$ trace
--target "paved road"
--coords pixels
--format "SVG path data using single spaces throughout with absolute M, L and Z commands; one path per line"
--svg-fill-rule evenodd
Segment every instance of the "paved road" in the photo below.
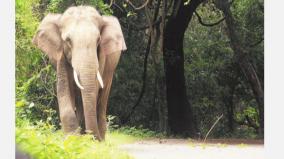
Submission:
M 157 139 L 155 140 L 141 141 L 131 144 L 122 145 L 121 149 L 126 151 L 136 159 L 264 159 L 264 148 L 263 143 L 256 142 L 250 143 L 242 144 L 242 142 L 238 143 L 232 142 L 224 144 L 221 141 L 219 144 L 217 140 L 212 143 L 204 144 L 200 142 L 190 142 L 189 140 L 179 139 L 165 139 L 161 140 Z

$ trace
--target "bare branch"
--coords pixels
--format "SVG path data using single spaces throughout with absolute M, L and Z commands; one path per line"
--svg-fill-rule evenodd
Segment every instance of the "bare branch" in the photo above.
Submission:
M 200 24 L 204 26 L 211 27 L 219 24 L 226 19 L 224 18 L 226 17 L 224 17 L 218 21 L 214 23 L 210 24 L 208 24 L 203 22 L 201 16 L 196 12 L 198 11 L 194 11 L 194 12 L 197 17 Z
M 138 31 L 147 29 L 151 26 L 148 25 L 144 25 L 144 26 L 137 25 L 133 23 L 128 23 L 128 25 L 130 25 L 132 29 Z M 154 25 L 159 25 L 161 21 L 161 17 L 159 18 L 154 22 L 152 23 L 152 27 L 156 26 Z M 122 26 L 126 27 L 125 24 L 126 22 L 127 24 L 127 22 L 121 20 L 119 21 L 124 22 L 120 24 L 122 24 Z
M 110 0 L 110 3 L 109 5 L 111 8 L 112 4 L 114 4 L 114 0 Z
M 150 53 L 151 53 L 153 48 L 152 49 L 153 42 L 154 44 L 156 40 L 155 39 L 154 31 L 153 30 L 156 22 L 161 20 L 161 18 L 157 19 L 158 14 L 159 10 L 160 3 L 161 1 L 159 0 L 158 3 L 157 8 L 156 6 L 154 16 L 152 19 L 150 15 L 151 14 L 149 9 L 146 5 L 145 9 L 145 13 L 150 30 L 150 34 L 147 45 L 144 60 L 144 70 L 142 80 L 143 78 L 143 82 L 141 91 L 137 101 L 133 107 L 132 106 L 131 110 L 127 116 L 122 120 L 122 124 L 124 124 L 128 122 L 131 116 L 134 112 L 137 106 L 138 106 L 142 99 L 146 88 L 147 76 L 147 69 L 148 57 Z
M 150 16 L 150 12 L 148 8 L 149 7 L 145 7 L 145 11 L 146 19 L 147 19 L 150 32 L 150 36 L 151 35 L 153 31 L 153 27 L 152 20 Z
M 212 130 L 218 122 L 223 116 L 223 114 L 220 115 L 222 116 L 219 116 L 215 122 L 211 127 L 207 133 L 203 141 L 204 142 L 205 142 L 208 136 Z
M 118 5 L 115 3 L 111 4 L 114 5 L 116 7 L 121 11 L 127 13 L 127 11 L 126 11 Z
M 142 76 L 143 83 L 141 91 L 137 101 L 134 106 L 133 106 L 128 114 L 121 122 L 123 124 L 125 124 L 130 121 L 129 120 L 131 116 L 134 112 L 136 108 L 139 104 L 141 101 L 145 91 L 146 86 L 147 70 L 148 56 L 150 52 L 151 40 L 151 36 L 149 36 L 149 37 L 146 50 L 144 60 L 144 65 L 143 78 Z
M 145 7 L 149 2 L 149 0 L 146 0 L 144 4 L 143 3 L 140 7 L 136 7 L 130 0 L 126 0 L 127 3 L 130 4 L 131 7 L 136 10 L 139 10 Z

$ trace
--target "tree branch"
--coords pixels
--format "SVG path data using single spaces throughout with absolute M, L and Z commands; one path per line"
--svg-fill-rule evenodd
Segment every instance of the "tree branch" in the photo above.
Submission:
M 146 85 L 147 70 L 148 56 L 150 52 L 151 40 L 151 36 L 149 36 L 149 40 L 148 41 L 146 50 L 144 60 L 144 65 L 143 78 L 142 76 L 143 83 L 141 91 L 139 96 L 138 99 L 135 104 L 131 109 L 127 116 L 121 121 L 122 124 L 126 124 L 129 120 L 131 116 L 134 112 L 136 108 L 139 104 L 141 101 L 145 91 Z
M 223 116 L 223 114 L 221 114 L 214 123 L 209 130 L 206 135 L 203 141 L 204 142 L 205 142 L 208 136 L 212 130 L 218 122 Z
M 194 11 L 194 12 L 197 17 L 200 24 L 204 26 L 211 27 L 219 24 L 226 19 L 224 18 L 226 17 L 224 17 L 218 21 L 214 23 L 210 24 L 208 24 L 203 22 L 201 16 L 196 12 L 198 11 Z
M 176 16 L 180 6 L 181 0 L 176 0 L 178 1 L 174 1 L 174 4 L 172 13 L 172 17 L 175 17 Z
M 155 8 L 153 20 L 150 16 L 151 13 L 150 12 L 147 6 L 146 6 L 145 10 L 145 14 L 148 22 L 148 25 L 150 29 L 150 34 L 147 45 L 145 54 L 144 63 L 144 67 L 143 78 L 142 76 L 143 82 L 142 89 L 139 96 L 137 101 L 129 113 L 126 117 L 122 122 L 122 124 L 124 124 L 128 122 L 131 116 L 134 112 L 137 106 L 138 106 L 142 99 L 145 91 L 146 86 L 147 70 L 148 57 L 150 53 L 151 51 L 152 53 L 152 43 L 155 43 L 155 36 L 153 30 L 153 26 L 155 26 L 154 22 L 153 21 L 157 22 L 158 21 L 162 18 L 156 19 L 158 18 L 158 14 L 159 10 L 160 0 L 158 2 L 158 4 L 156 8 Z
M 146 0 L 144 4 L 143 4 L 139 7 L 134 6 L 134 5 L 130 0 L 126 0 L 127 3 L 130 4 L 131 7 L 135 10 L 139 10 L 143 8 L 148 4 L 149 0 Z
M 114 0 L 110 0 L 110 2 L 109 7 L 113 6 L 111 5 L 114 4 Z
M 133 23 L 128 23 L 129 24 L 132 28 L 134 30 L 138 31 L 147 29 L 151 26 L 149 25 L 139 26 Z M 152 27 L 156 26 L 154 25 L 159 25 L 161 21 L 161 18 L 159 18 L 154 22 L 152 23 Z M 124 23 L 127 23 L 127 22 L 124 21 Z M 123 23 L 122 24 L 123 26 Z

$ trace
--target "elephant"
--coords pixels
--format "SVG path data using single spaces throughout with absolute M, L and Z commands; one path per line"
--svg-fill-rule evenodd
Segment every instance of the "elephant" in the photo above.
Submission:
M 44 53 L 47 55 L 51 64 L 56 69 L 56 90 L 59 109 L 59 114 L 62 127 L 65 134 L 76 133 L 91 133 L 97 140 L 101 141 L 105 140 L 106 126 L 107 122 L 106 117 L 107 106 L 114 73 L 119 61 L 122 51 L 127 50 L 121 27 L 117 17 L 102 15 L 94 8 L 90 6 L 71 6 L 63 14 L 54 14 L 50 13 L 45 16 L 39 25 L 36 33 L 33 38 L 32 43 Z

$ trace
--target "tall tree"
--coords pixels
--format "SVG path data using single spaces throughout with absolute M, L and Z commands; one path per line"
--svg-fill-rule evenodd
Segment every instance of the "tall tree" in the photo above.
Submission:
M 240 30 L 240 26 L 230 10 L 231 4 L 232 3 L 227 0 L 216 0 L 215 3 L 217 8 L 219 8 L 223 13 L 225 17 L 225 21 L 227 26 L 228 32 L 228 36 L 230 40 L 230 43 L 235 55 L 238 64 L 241 70 L 247 79 L 250 85 L 253 92 L 258 105 L 259 114 L 260 128 L 261 133 L 265 132 L 264 131 L 264 94 L 263 90 L 262 85 L 258 76 L 255 69 L 249 60 L 249 51 L 248 51 L 251 46 L 245 43 L 240 34 L 242 31 Z
M 168 125 L 171 133 L 178 135 L 187 136 L 196 136 L 195 131 L 193 115 L 192 110 L 190 103 L 187 98 L 187 94 L 186 89 L 184 71 L 184 55 L 183 46 L 184 34 L 188 25 L 191 20 L 195 10 L 202 1 L 203 0 L 191 0 L 188 4 L 184 4 L 183 0 L 174 1 L 173 10 L 170 16 L 165 25 L 165 28 L 163 34 L 163 53 L 164 63 L 166 82 L 167 106 L 168 110 Z M 163 2 L 166 3 L 166 1 Z

